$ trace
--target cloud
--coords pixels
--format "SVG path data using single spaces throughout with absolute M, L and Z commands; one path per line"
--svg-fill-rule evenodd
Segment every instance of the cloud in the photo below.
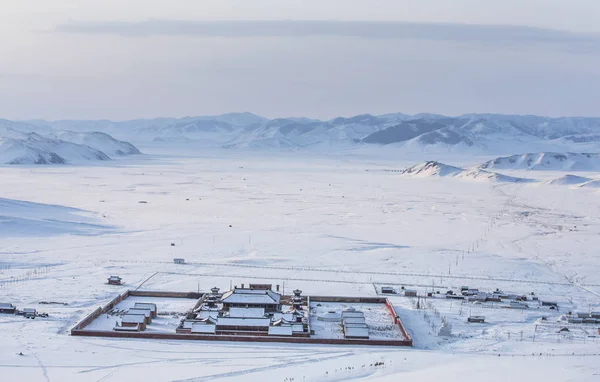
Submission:
M 154 36 L 158 35 L 220 37 L 305 37 L 316 36 L 355 37 L 371 39 L 419 39 L 439 41 L 476 42 L 545 43 L 583 44 L 596 47 L 600 47 L 600 34 L 590 34 L 524 26 L 484 25 L 440 23 L 425 23 L 370 21 L 320 21 L 298 20 L 232 21 L 189 21 L 167 20 L 147 20 L 136 22 L 108 21 L 102 22 L 70 22 L 56 26 L 55 31 L 65 33 L 108 34 L 123 36 Z

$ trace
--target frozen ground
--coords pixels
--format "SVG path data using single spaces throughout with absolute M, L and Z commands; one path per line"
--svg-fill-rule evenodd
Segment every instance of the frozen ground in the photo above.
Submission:
M 336 346 L 95 339 L 68 336 L 71 325 L 127 288 L 186 291 L 258 281 L 285 285 L 286 292 L 299 287 L 305 294 L 374 296 L 376 284 L 407 285 L 417 289 L 473 287 L 537 294 L 575 311 L 600 310 L 600 207 L 598 190 L 538 184 L 500 184 L 443 178 L 406 178 L 393 172 L 373 170 L 402 169 L 417 162 L 350 156 L 308 159 L 300 153 L 280 153 L 276 158 L 252 153 L 223 151 L 187 157 L 185 153 L 127 159 L 106 165 L 57 167 L 0 167 L 0 214 L 13 228 L 0 234 L 0 300 L 50 313 L 50 318 L 30 320 L 0 314 L 0 371 L 3 380 L 53 381 L 196 380 L 286 380 L 329 381 L 366 378 L 386 380 L 504 381 L 508 380 L 599 381 L 599 341 L 576 330 L 564 337 L 540 321 L 545 314 L 553 324 L 561 313 L 538 310 L 519 311 L 458 304 L 433 300 L 417 311 L 411 299 L 398 296 L 391 298 L 415 342 L 413 349 Z M 434 335 L 444 315 L 453 324 L 455 336 L 445 340 Z M 510 171 L 508 175 L 549 180 L 565 173 Z M 486 325 L 465 324 L 467 312 L 486 315 Z M 108 275 L 121 275 L 126 285 L 119 287 L 106 285 Z M 465 159 L 438 158 L 451 165 L 465 166 Z M 172 257 L 184 257 L 189 264 L 172 265 Z M 598 173 L 585 173 L 586 178 L 600 178 Z

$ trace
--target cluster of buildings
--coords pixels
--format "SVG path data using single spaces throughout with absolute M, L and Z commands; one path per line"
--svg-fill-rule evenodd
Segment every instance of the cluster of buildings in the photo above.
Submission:
M 301 295 L 302 290 L 294 290 L 293 296 L 282 296 L 279 292 L 279 285 L 274 292 L 271 284 L 250 284 L 246 288 L 243 283 L 240 287 L 235 287 L 231 290 L 223 293 L 217 288 L 212 288 L 210 293 L 205 294 L 196 308 L 189 313 L 181 322 L 175 332 L 180 333 L 218 335 L 286 336 L 305 337 L 310 337 L 307 299 Z
M 153 303 L 142 303 L 136 302 L 133 307 L 128 309 L 121 317 L 121 323 L 117 322 L 112 330 L 119 331 L 136 331 L 134 332 L 142 331 L 146 329 L 147 324 L 151 323 L 153 318 L 156 318 L 157 314 L 157 306 Z
M 600 312 L 582 313 L 581 312 L 573 315 L 568 316 L 567 319 L 568 323 L 577 324 L 600 324 Z
M 462 286 L 459 293 L 448 289 L 444 295 L 440 295 L 439 291 L 435 293 L 431 292 L 427 292 L 427 297 L 436 297 L 436 296 L 476 303 L 493 302 L 508 302 L 508 308 L 525 309 L 529 308 L 528 302 L 534 302 L 542 306 L 546 306 L 550 309 L 558 309 L 558 302 L 548 301 L 542 301 L 533 293 L 522 295 L 511 293 L 506 293 L 498 288 L 492 292 L 482 291 L 476 288 L 472 288 L 468 286 Z M 413 289 L 405 289 L 401 287 L 404 297 L 419 297 L 417 291 Z M 387 294 L 396 294 L 397 292 L 392 286 L 383 286 L 380 293 Z
M 38 316 L 37 310 L 33 308 L 25 308 L 22 310 L 18 310 L 16 306 L 11 303 L 0 303 L 0 314 L 12 314 L 24 316 L 26 318 L 33 319 Z M 47 314 L 43 312 L 43 316 L 47 316 Z

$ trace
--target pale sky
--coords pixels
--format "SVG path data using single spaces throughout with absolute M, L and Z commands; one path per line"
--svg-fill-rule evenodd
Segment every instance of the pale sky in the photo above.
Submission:
M 600 116 L 600 0 L 270 0 L 21 0 L 0 2 L 0 119 L 122 119 L 215 114 L 236 111 L 249 111 L 269 117 L 300 116 L 323 118 L 369 113 L 403 112 L 408 113 L 431 112 L 452 115 L 474 112 L 533 114 L 554 116 L 571 115 Z

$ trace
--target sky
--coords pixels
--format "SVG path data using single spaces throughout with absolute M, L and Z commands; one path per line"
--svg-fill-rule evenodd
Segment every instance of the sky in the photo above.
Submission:
M 597 0 L 314 0 L 102 0 L 23 0 L 0 2 L 0 119 L 129 119 L 168 116 L 177 117 L 247 111 L 269 117 L 302 116 L 317 118 L 396 112 L 412 113 L 429 112 L 450 115 L 479 112 L 560 116 L 600 116 L 600 5 Z

